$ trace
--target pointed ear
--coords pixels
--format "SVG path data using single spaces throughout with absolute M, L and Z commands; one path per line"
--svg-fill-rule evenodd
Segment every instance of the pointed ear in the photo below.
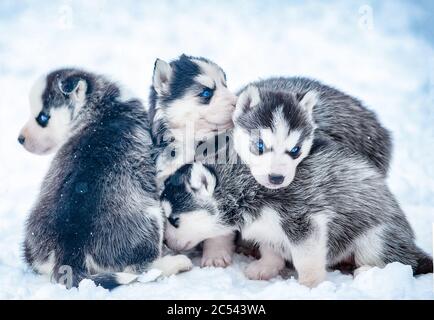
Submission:
M 153 84 L 154 88 L 159 95 L 163 94 L 168 92 L 170 79 L 172 75 L 172 69 L 170 65 L 166 62 L 160 59 L 156 59 L 154 67 L 153 80 Z
M 254 107 L 258 105 L 261 101 L 259 90 L 256 86 L 250 85 L 241 93 L 237 100 L 236 107 L 232 117 L 234 122 L 236 121 L 238 117 L 249 109 Z
M 313 109 L 318 102 L 318 94 L 316 91 L 312 90 L 304 94 L 297 94 L 296 97 L 299 104 L 311 117 L 312 115 Z
M 61 92 L 66 95 L 70 96 L 76 104 L 83 104 L 85 100 L 88 87 L 87 81 L 78 76 L 71 76 L 62 81 L 59 81 L 58 85 Z
M 197 162 L 192 165 L 190 176 L 189 185 L 191 191 L 202 196 L 212 196 L 217 183 L 217 179 L 214 172 L 213 172 L 202 164 Z

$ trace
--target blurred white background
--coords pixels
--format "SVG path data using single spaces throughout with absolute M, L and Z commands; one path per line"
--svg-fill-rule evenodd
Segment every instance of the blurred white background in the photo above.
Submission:
M 28 92 L 34 80 L 41 74 L 62 66 L 78 66 L 109 75 L 146 101 L 154 62 L 157 57 L 170 60 L 183 53 L 208 57 L 222 66 L 227 73 L 229 87 L 236 90 L 251 80 L 278 75 L 300 75 L 313 77 L 362 99 L 368 107 L 376 111 L 384 125 L 392 131 L 394 142 L 394 154 L 389 183 L 416 230 L 418 241 L 427 251 L 432 249 L 431 225 L 434 220 L 434 111 L 434 3 L 430 1 L 400 1 L 396 0 L 368 1 L 161 1 L 110 1 L 106 0 L 34 1 L 0 0 L 0 267 L 0 279 L 13 289 L 23 280 L 24 266 L 20 258 L 20 245 L 23 225 L 50 159 L 29 154 L 16 143 L 18 133 L 28 116 Z M 11 293 L 7 290 L 0 290 L 0 297 L 22 297 L 35 292 Z

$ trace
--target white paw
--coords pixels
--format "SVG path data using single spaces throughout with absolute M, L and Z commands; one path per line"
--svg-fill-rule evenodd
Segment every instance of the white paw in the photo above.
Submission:
M 232 253 L 225 250 L 223 250 L 211 252 L 208 250 L 203 252 L 203 255 L 201 261 L 201 267 L 220 267 L 224 268 L 228 266 L 232 263 Z
M 372 266 L 368 265 L 364 265 L 362 266 L 361 266 L 354 270 L 353 274 L 354 278 L 356 277 L 362 273 L 367 271 L 373 268 Z
M 317 286 L 326 279 L 326 271 L 319 271 L 317 272 L 311 272 L 307 273 L 307 272 L 300 274 L 299 272 L 298 282 L 302 285 L 306 286 L 310 288 L 313 288 Z
M 193 268 L 193 264 L 191 260 L 187 256 L 183 255 L 176 255 L 171 257 L 173 257 L 173 270 L 172 274 L 188 271 L 192 269 Z
M 157 260 L 153 263 L 152 267 L 161 271 L 163 276 L 168 276 L 182 272 L 188 271 L 192 269 L 193 265 L 192 261 L 188 257 L 184 255 L 176 255 L 174 256 L 165 256 Z
M 283 266 L 275 264 L 269 263 L 259 260 L 258 260 L 249 264 L 244 272 L 247 277 L 248 278 L 252 280 L 269 280 L 279 275 L 279 273 L 283 268 Z

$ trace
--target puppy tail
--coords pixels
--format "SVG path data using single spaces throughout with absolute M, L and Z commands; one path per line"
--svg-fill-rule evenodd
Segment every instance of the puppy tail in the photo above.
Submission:
M 417 260 L 417 264 L 413 270 L 414 275 L 418 275 L 422 274 L 433 273 L 433 260 L 430 256 L 423 252 L 421 252 L 419 257 Z
M 75 261 L 61 260 L 57 261 L 51 272 L 51 279 L 55 282 L 66 286 L 67 290 L 74 287 L 79 287 L 80 282 L 85 279 L 88 279 L 92 281 L 98 286 L 102 286 L 103 288 L 111 290 L 119 286 L 130 284 L 139 280 L 140 273 L 135 273 L 135 271 L 129 272 L 104 272 L 92 274 L 87 269 L 83 267 L 84 263 L 78 263 Z
M 110 290 L 114 289 L 122 285 L 128 285 L 138 281 L 139 275 L 130 273 L 120 272 L 114 273 L 102 273 L 88 276 L 85 278 L 92 280 L 96 285 L 104 288 Z
M 65 285 L 68 289 L 72 287 L 78 287 L 80 282 L 84 279 L 88 279 L 92 281 L 97 285 L 109 290 L 112 290 L 123 285 L 128 285 L 139 281 L 142 273 L 112 272 L 106 272 L 90 275 L 84 270 L 76 268 L 67 273 L 63 272 L 56 273 L 55 281 Z M 167 255 L 157 259 L 141 270 L 144 271 L 148 271 L 152 269 L 156 269 L 160 271 L 158 277 L 161 276 L 165 277 L 189 270 L 193 267 L 191 260 L 185 255 Z M 68 277 L 69 273 L 73 277 Z
M 166 277 L 172 275 L 182 272 L 190 270 L 193 266 L 192 262 L 187 256 L 183 255 L 166 255 L 152 262 L 145 270 L 156 269 L 160 271 L 162 276 Z M 124 285 L 128 285 L 138 281 L 140 276 L 139 274 L 135 274 L 122 272 L 115 273 L 106 273 L 96 274 L 91 276 L 85 277 L 91 280 L 97 285 L 99 285 L 106 289 L 111 290 L 119 286 Z
M 95 274 L 90 275 L 84 272 L 75 272 L 70 282 L 67 277 L 59 277 L 56 279 L 54 279 L 56 282 L 64 285 L 69 289 L 73 287 L 79 287 L 80 282 L 85 279 L 88 279 L 92 281 L 97 285 L 109 290 L 114 289 L 122 285 L 127 285 L 138 281 L 140 275 L 131 273 L 119 272 L 110 272 Z

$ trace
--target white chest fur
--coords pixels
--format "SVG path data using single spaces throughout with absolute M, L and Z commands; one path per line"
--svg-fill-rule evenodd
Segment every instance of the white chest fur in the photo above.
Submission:
M 287 236 L 282 228 L 281 219 L 278 213 L 273 209 L 265 207 L 262 211 L 260 217 L 251 222 L 247 222 L 245 226 L 242 230 L 242 236 L 244 239 L 252 241 L 262 245 L 267 245 L 283 255 L 286 259 L 290 259 L 290 251 L 291 245 Z

